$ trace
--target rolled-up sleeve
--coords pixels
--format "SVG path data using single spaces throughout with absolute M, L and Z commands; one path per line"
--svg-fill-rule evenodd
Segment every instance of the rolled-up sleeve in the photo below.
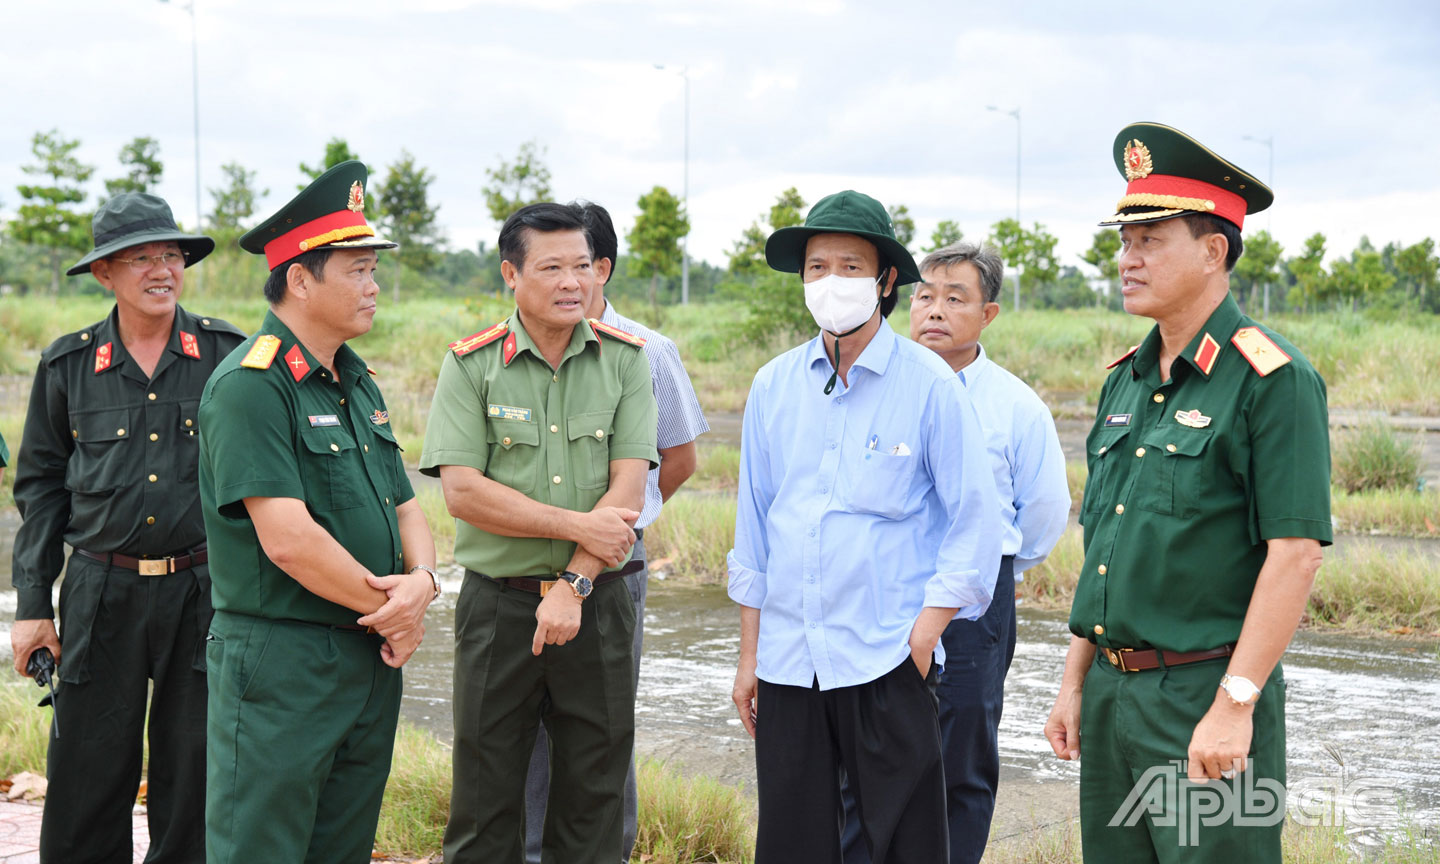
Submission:
M 745 407 L 742 430 L 734 547 L 727 555 L 728 584 L 727 588 L 730 598 L 744 607 L 761 608 L 767 593 L 766 576 L 769 548 L 766 526 L 770 505 L 774 497 L 773 482 L 769 464 L 768 442 L 764 434 L 763 411 L 765 387 L 758 377 L 752 385 Z

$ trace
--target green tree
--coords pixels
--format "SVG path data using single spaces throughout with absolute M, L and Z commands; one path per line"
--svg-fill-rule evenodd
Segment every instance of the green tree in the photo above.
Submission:
M 727 255 L 727 270 L 741 277 L 754 277 L 770 272 L 764 256 L 764 247 L 770 233 L 781 228 L 803 225 L 806 203 L 796 188 L 792 187 L 782 192 L 768 211 L 769 231 L 765 230 L 757 220 L 744 230 Z
M 48 179 L 49 184 L 20 184 L 17 189 L 23 201 L 8 228 L 17 241 L 48 249 L 51 268 L 51 290 L 58 293 L 62 270 L 61 256 L 64 251 L 84 251 L 89 245 L 88 214 L 74 208 L 87 197 L 82 185 L 94 174 L 94 167 L 80 162 L 73 153 L 80 145 L 80 140 L 65 140 L 57 129 L 33 134 L 31 145 L 32 153 L 37 161 L 21 168 L 26 175 Z
M 213 187 L 208 190 L 213 200 L 213 208 L 209 218 L 210 230 L 217 234 L 217 242 L 220 238 L 233 239 L 248 229 L 248 222 L 254 214 L 258 200 L 269 194 L 269 189 L 257 190 L 255 186 L 256 172 L 248 170 L 237 162 L 230 162 L 221 166 L 220 170 L 228 184 L 222 187 Z
M 963 238 L 963 234 L 957 222 L 948 219 L 940 221 L 932 232 L 930 239 L 930 244 L 924 251 L 928 253 L 958 242 Z
M 1015 219 L 1003 219 L 994 224 L 989 242 L 996 247 L 1004 261 L 1013 268 L 1020 267 L 1020 287 L 1022 292 L 1029 293 L 1035 286 L 1052 284 L 1059 275 L 1059 263 L 1053 251 L 1059 239 L 1048 233 L 1042 224 L 1036 222 L 1032 230 L 1025 230 Z
M 636 275 L 642 277 L 648 273 L 650 277 L 649 298 L 651 305 L 655 306 L 658 281 L 661 276 L 672 277 L 679 273 L 682 257 L 678 241 L 689 232 L 688 218 L 679 199 L 663 187 L 658 185 L 638 199 L 639 214 L 627 238 L 630 259 Z
M 1385 270 L 1381 254 L 1373 248 L 1367 237 L 1362 236 L 1361 241 L 1349 260 L 1338 260 L 1331 266 L 1331 291 L 1341 301 L 1348 301 L 1352 309 L 1371 302 L 1389 290 L 1396 281 L 1396 277 Z
M 1286 260 L 1286 266 L 1296 281 L 1287 294 L 1287 304 L 1308 311 L 1312 305 L 1323 302 L 1329 292 L 1329 276 L 1324 272 L 1323 261 L 1326 250 L 1326 237 L 1318 232 L 1306 239 L 1302 253 Z
M 1113 298 L 1118 292 L 1118 256 L 1121 245 L 1120 233 L 1113 229 L 1102 229 L 1094 234 L 1090 248 L 1079 256 L 1085 262 L 1096 268 L 1109 287 L 1107 297 Z
M 1261 286 L 1264 293 L 1263 307 L 1265 314 L 1269 314 L 1270 285 L 1274 282 L 1277 275 L 1277 268 L 1284 250 L 1282 245 L 1271 236 L 1268 231 L 1261 230 L 1244 242 L 1244 253 L 1236 263 L 1234 274 L 1244 281 L 1249 290 L 1246 308 L 1252 311 L 1256 288 Z
M 1435 253 L 1435 241 L 1429 238 L 1395 252 L 1394 261 L 1396 270 L 1408 282 L 1408 290 L 1413 290 L 1415 298 L 1422 309 L 1426 308 L 1430 293 L 1434 288 L 1440 275 L 1440 260 Z
M 145 136 L 135 138 L 123 146 L 119 153 L 119 163 L 127 170 L 123 177 L 105 180 L 106 193 L 109 198 L 125 192 L 149 192 L 160 182 L 164 169 L 159 157 L 159 142 L 153 138 Z
M 497 224 L 503 224 L 508 217 L 523 207 L 533 203 L 549 200 L 551 196 L 550 181 L 552 175 L 542 160 L 545 150 L 534 141 L 528 141 L 521 145 L 514 162 L 507 162 L 502 159 L 498 167 L 485 170 L 491 182 L 482 188 L 490 215 Z
M 916 228 L 914 220 L 909 214 L 908 206 L 901 204 L 890 206 L 888 210 L 894 232 L 899 243 L 908 249 L 914 239 Z
M 438 205 L 429 202 L 429 191 L 435 177 L 426 169 L 416 165 L 413 155 L 402 149 L 399 158 L 388 167 L 387 177 L 377 193 L 383 215 L 381 224 L 391 239 L 400 244 L 396 254 L 396 274 L 392 287 L 392 296 L 398 303 L 403 266 L 426 273 L 437 265 L 442 241 L 437 225 Z

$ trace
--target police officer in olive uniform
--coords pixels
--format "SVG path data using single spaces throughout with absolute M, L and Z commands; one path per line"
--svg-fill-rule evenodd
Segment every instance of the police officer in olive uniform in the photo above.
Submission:
M 1294 345 L 1242 313 L 1229 293 L 1228 276 L 1241 253 L 1243 216 L 1268 208 L 1274 196 L 1264 184 L 1178 130 L 1148 122 L 1123 128 L 1114 143 L 1115 164 L 1130 182 L 1115 215 L 1101 224 L 1119 226 L 1122 243 L 1118 261 L 1126 312 L 1155 319 L 1156 325 L 1139 345 L 1112 365 L 1087 444 L 1089 474 L 1082 505 L 1086 557 L 1070 615 L 1071 642 L 1060 694 L 1044 731 L 1062 760 L 1084 755 L 1081 767 L 1081 829 L 1085 860 L 1139 862 L 1279 862 L 1285 779 L 1284 677 L 1279 661 L 1294 632 L 1331 533 L 1328 422 L 1325 382 Z
M 19 451 L 14 496 L 23 520 L 14 542 L 13 579 L 18 601 L 13 639 L 15 670 L 24 673 L 32 651 L 46 646 L 59 660 L 56 712 L 63 729 L 52 726 L 48 760 L 49 785 L 41 832 L 41 861 L 73 863 L 131 860 L 133 846 L 131 810 L 140 780 L 148 688 L 153 684 L 149 723 L 148 809 L 150 834 L 149 862 L 202 861 L 206 683 L 202 640 L 211 616 L 206 540 L 196 479 L 200 396 L 208 376 L 244 337 L 226 321 L 193 315 L 179 305 L 185 269 L 213 251 L 213 239 L 180 232 L 165 201 L 151 194 L 125 193 L 106 201 L 93 218 L 95 248 L 67 272 L 72 275 L 89 271 L 117 300 L 108 318 L 58 339 L 41 353 Z M 59 639 L 53 623 L 52 586 L 61 572 L 66 544 L 74 548 L 61 586 Z
M 409 483 L 383 398 L 364 361 L 344 342 L 369 331 L 376 310 L 378 250 L 395 246 L 377 237 L 363 216 L 365 165 L 349 160 L 324 173 L 277 213 L 241 238 L 243 249 L 264 254 L 272 270 L 264 291 L 271 308 L 258 332 L 216 369 L 201 400 L 200 485 L 204 516 L 214 554 L 214 616 L 207 647 L 210 683 L 206 836 L 209 864 L 263 861 L 368 862 L 391 758 L 401 696 L 401 671 L 423 636 L 423 612 L 439 591 L 432 538 Z
M 542 862 L 613 864 L 620 856 L 623 794 L 633 740 L 635 608 L 623 577 L 642 565 L 629 563 L 648 470 L 657 464 L 657 412 L 643 340 L 582 315 L 591 302 L 593 253 L 581 218 L 569 207 L 546 203 L 524 208 L 506 220 L 499 237 L 502 275 L 515 294 L 517 310 L 508 320 L 450 345 L 439 374 L 420 470 L 441 476 L 449 511 L 457 518 L 456 558 L 467 568 L 456 611 L 454 783 L 444 853 L 449 864 L 522 862 L 526 771 L 541 718 L 550 738 L 551 790 L 542 842 Z

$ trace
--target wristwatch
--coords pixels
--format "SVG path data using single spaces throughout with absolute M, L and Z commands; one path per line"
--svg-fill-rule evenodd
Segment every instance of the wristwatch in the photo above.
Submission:
M 559 574 L 559 578 L 567 582 L 572 589 L 577 600 L 582 601 L 590 595 L 594 587 L 593 582 L 589 577 L 567 570 Z
M 1220 686 L 1234 703 L 1241 706 L 1248 707 L 1255 705 L 1259 698 L 1261 693 L 1260 689 L 1250 680 L 1244 677 L 1227 674 L 1221 678 Z
M 432 601 L 440 596 L 442 592 L 441 585 L 436 570 L 428 565 L 421 564 L 417 564 L 407 572 L 413 573 L 417 570 L 423 570 L 429 574 L 431 578 L 434 592 L 432 597 Z

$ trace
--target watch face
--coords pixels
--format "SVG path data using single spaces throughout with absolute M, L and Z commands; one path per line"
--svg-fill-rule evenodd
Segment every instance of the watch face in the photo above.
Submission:
M 1232 679 L 1227 683 L 1226 690 L 1234 701 L 1244 704 L 1254 702 L 1260 690 L 1247 680 L 1241 679 Z
M 580 596 L 585 597 L 589 595 L 593 589 L 593 583 L 591 579 L 582 575 L 576 578 L 573 583 Z

